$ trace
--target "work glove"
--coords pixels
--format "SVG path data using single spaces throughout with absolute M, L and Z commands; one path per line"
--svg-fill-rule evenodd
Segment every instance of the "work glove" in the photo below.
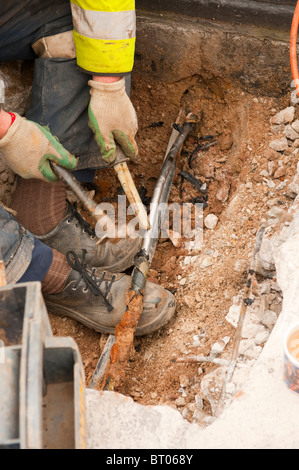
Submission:
M 134 161 L 137 161 L 138 149 L 135 139 L 138 127 L 136 112 L 125 90 L 125 79 L 122 78 L 116 82 L 110 83 L 104 83 L 92 80 L 89 81 L 91 98 L 89 105 L 89 126 L 93 131 L 103 159 L 108 163 L 113 163 L 116 157 L 116 144 L 119 144 L 125 155 Z
M 50 161 L 56 162 L 61 166 L 70 170 L 76 169 L 77 159 L 67 151 L 60 143 L 56 137 L 52 135 L 49 129 L 25 118 L 15 113 L 16 118 L 8 130 L 6 134 L 0 141 L 0 154 L 3 158 L 8 166 L 17 174 L 25 179 L 35 178 L 52 182 L 58 181 L 58 178 L 52 170 L 50 165 Z

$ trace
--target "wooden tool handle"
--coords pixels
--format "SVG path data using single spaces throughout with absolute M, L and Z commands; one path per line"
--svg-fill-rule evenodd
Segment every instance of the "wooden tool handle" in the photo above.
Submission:
M 120 182 L 126 195 L 128 199 L 130 204 L 134 204 L 135 212 L 140 224 L 140 227 L 146 230 L 150 228 L 150 224 L 148 218 L 146 210 L 142 202 L 139 194 L 137 190 L 127 165 L 126 161 L 122 161 L 119 163 L 115 163 L 114 167 Z M 121 155 L 125 158 L 119 146 L 117 149 L 117 161 Z

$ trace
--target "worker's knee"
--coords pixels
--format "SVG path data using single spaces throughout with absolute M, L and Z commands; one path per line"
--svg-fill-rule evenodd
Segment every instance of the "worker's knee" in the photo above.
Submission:
M 72 30 L 54 35 L 41 38 L 32 45 L 32 48 L 37 56 L 41 58 L 67 58 L 74 59 L 76 56 L 76 50 L 73 38 L 73 34 Z

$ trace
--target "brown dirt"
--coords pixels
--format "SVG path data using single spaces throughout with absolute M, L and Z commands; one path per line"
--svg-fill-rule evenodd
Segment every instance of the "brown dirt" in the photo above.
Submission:
M 288 105 L 288 98 L 255 97 L 233 85 L 214 78 L 204 82 L 200 76 L 194 76 L 173 84 L 144 83 L 139 78 L 133 82 L 132 99 L 139 118 L 138 140 L 141 163 L 131 167 L 137 187 L 146 187 L 148 197 L 152 193 L 168 143 L 172 126 L 182 104 L 199 116 L 203 113 L 200 127 L 188 138 L 181 156 L 176 177 L 171 191 L 170 202 L 186 202 L 201 194 L 186 180 L 181 187 L 180 171 L 185 170 L 208 184 L 208 205 L 204 210 L 204 217 L 210 212 L 220 217 L 216 230 L 204 229 L 202 250 L 189 254 L 184 244 L 176 248 L 169 239 L 160 240 L 151 268 L 149 278 L 169 289 L 175 294 L 177 305 L 175 317 L 165 327 L 154 333 L 134 340 L 135 352 L 128 364 L 125 380 L 117 391 L 132 397 L 139 403 L 149 405 L 166 404 L 182 409 L 192 403 L 199 392 L 201 378 L 217 366 L 210 364 L 178 364 L 172 360 L 185 354 L 208 355 L 213 344 L 219 339 L 227 335 L 231 338 L 226 347 L 226 352 L 231 350 L 235 330 L 225 319 L 233 298 L 244 286 L 257 230 L 270 207 L 275 203 L 286 209 L 292 203 L 287 194 L 287 187 L 279 192 L 268 187 L 260 172 L 268 168 L 268 162 L 272 160 L 277 165 L 278 154 L 269 151 L 268 145 L 271 138 L 270 119 L 273 114 Z M 60 318 L 50 314 L 54 334 L 61 336 L 71 335 L 78 344 L 85 367 L 87 385 L 90 379 L 108 335 L 101 335 L 68 318 Z M 100 189 L 98 198 L 113 194 L 119 185 L 112 171 L 106 170 L 97 175 L 96 181 Z M 218 143 L 205 151 L 195 155 L 191 169 L 188 164 L 188 159 L 202 135 L 213 135 Z M 297 163 L 292 155 L 285 154 L 283 164 L 286 173 L 278 179 L 291 181 Z M 175 401 L 183 395 L 179 390 L 183 384 L 186 395 L 183 402 Z M 194 335 L 200 336 L 200 346 L 194 346 Z M 184 263 L 185 257 L 191 255 L 190 264 Z M 202 260 L 208 260 L 207 267 L 202 266 Z M 186 417 L 191 420 L 192 413 L 188 411 Z

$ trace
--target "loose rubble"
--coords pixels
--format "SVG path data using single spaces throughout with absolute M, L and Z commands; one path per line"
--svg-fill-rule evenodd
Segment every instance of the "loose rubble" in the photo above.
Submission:
M 228 404 L 238 392 L 242 390 L 252 366 L 259 357 L 263 347 L 268 339 L 281 311 L 282 305 L 282 294 L 278 283 L 273 279 L 275 274 L 275 255 L 277 247 L 282 243 L 285 237 L 280 231 L 271 236 L 271 228 L 269 228 L 270 236 L 263 241 L 259 258 L 259 270 L 263 277 L 257 287 L 257 296 L 252 304 L 248 305 L 242 331 L 242 338 L 239 345 L 239 355 L 233 379 L 227 386 L 225 399 Z M 280 127 L 278 131 L 286 136 L 278 139 L 270 140 L 269 146 L 267 170 L 263 170 L 259 173 L 263 178 L 264 183 L 270 188 L 283 189 L 286 185 L 277 186 L 269 177 L 281 180 L 286 174 L 286 168 L 284 164 L 292 154 L 297 157 L 297 142 L 294 146 L 294 142 L 298 138 L 299 120 L 292 122 L 295 117 L 295 107 L 291 106 L 282 110 L 271 119 L 272 124 L 284 125 L 284 130 Z M 207 415 L 203 410 L 193 412 L 193 420 L 204 427 L 211 422 L 208 418 L 212 419 L 217 416 L 219 403 L 221 401 L 227 366 L 221 366 L 204 376 L 200 384 L 200 396 L 209 402 L 211 409 L 211 414 Z M 233 298 L 233 302 L 225 318 L 233 327 L 237 328 L 241 306 L 243 299 L 241 290 L 238 295 Z M 230 355 L 225 346 L 231 338 L 227 337 L 217 341 L 212 347 L 209 356 L 212 362 L 213 358 L 220 357 L 229 364 Z M 299 195 L 299 162 L 295 178 L 288 184 L 291 194 Z M 236 263 L 236 270 L 243 271 L 245 266 L 239 259 Z M 206 267 L 210 265 L 204 257 L 201 265 Z M 252 184 L 247 182 L 246 189 L 252 189 Z M 207 223 L 205 218 L 205 227 L 210 228 Z M 268 200 L 268 207 L 273 205 Z M 285 231 L 289 225 L 287 221 Z M 299 104 L 298 100 L 293 104 Z M 251 209 L 256 207 L 252 204 Z
M 232 101 L 219 99 L 201 83 L 196 89 L 192 80 L 191 104 L 198 103 L 205 111 L 206 117 L 201 134 L 216 136 L 219 143 L 207 151 L 196 154 L 190 170 L 187 157 L 182 154 L 179 170 L 186 170 L 203 183 L 201 187 L 208 196 L 201 216 L 203 239 L 195 241 L 178 237 L 174 238 L 169 231 L 169 239 L 161 240 L 149 274 L 150 279 L 173 291 L 177 301 L 177 316 L 163 329 L 152 335 L 135 339 L 135 352 L 129 364 L 125 382 L 118 392 L 132 397 L 137 403 L 148 405 L 166 405 L 179 411 L 185 420 L 206 427 L 216 419 L 223 390 L 223 382 L 231 356 L 236 326 L 238 321 L 247 273 L 257 232 L 263 220 L 267 220 L 270 211 L 276 208 L 288 211 L 298 193 L 299 177 L 297 168 L 299 140 L 296 136 L 299 115 L 297 104 L 284 103 L 282 117 L 276 118 L 279 109 L 272 99 L 240 95 Z M 229 403 L 235 395 L 241 392 L 249 373 L 262 351 L 280 314 L 282 301 L 282 295 L 275 276 L 275 251 L 283 239 L 281 224 L 266 229 L 257 267 L 257 282 L 254 288 L 254 303 L 248 305 L 238 359 L 232 380 L 226 387 L 225 403 Z M 137 94 L 140 119 L 140 150 L 147 158 L 133 176 L 149 190 L 154 183 L 169 136 L 167 129 L 150 127 L 151 122 L 172 122 L 178 111 L 175 106 L 172 115 L 168 114 L 168 107 L 173 106 L 175 93 L 179 102 L 188 85 L 187 81 L 171 85 L 172 103 L 166 102 L 170 94 L 167 86 L 148 88 L 141 83 L 133 92 L 133 99 Z M 99 342 L 98 337 L 67 320 L 64 324 L 52 317 L 52 324 L 57 325 L 57 333 L 74 331 L 83 357 L 88 381 L 105 342 L 105 334 Z M 178 175 L 173 185 L 170 196 L 171 202 L 188 203 L 198 197 L 198 189 L 185 180 L 183 186 Z M 190 156 L 196 145 L 196 140 L 189 139 L 185 150 Z M 187 359 L 192 357 L 202 359 L 197 362 L 175 362 L 179 358 Z M 101 181 L 109 178 L 101 172 Z M 147 164 L 149 157 L 152 163 L 150 169 Z M 234 107 L 241 96 L 240 106 Z M 165 114 L 160 118 L 161 108 Z M 115 189 L 111 183 L 108 190 Z

